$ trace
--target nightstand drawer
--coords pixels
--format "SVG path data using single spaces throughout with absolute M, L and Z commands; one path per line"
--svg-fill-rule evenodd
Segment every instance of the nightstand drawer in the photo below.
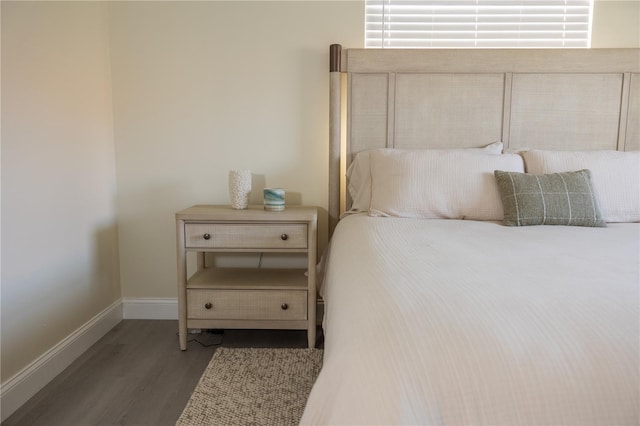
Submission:
M 307 320 L 307 291 L 301 290 L 284 290 L 280 291 L 270 290 L 212 290 L 190 289 L 187 293 L 188 319 L 229 319 L 258 320 Z
M 187 248 L 246 249 L 307 249 L 307 225 L 294 223 L 281 224 L 275 223 L 247 223 L 243 224 L 211 223 L 186 223 L 185 228 L 185 244 Z

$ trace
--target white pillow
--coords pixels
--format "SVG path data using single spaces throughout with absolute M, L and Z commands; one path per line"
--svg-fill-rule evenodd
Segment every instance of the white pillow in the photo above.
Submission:
M 371 195 L 371 186 L 370 153 L 372 150 L 358 152 L 354 158 L 346 173 L 347 181 L 347 188 L 352 200 L 352 204 L 350 212 L 365 212 L 369 210 Z M 484 147 L 476 148 L 452 149 L 448 150 L 443 149 L 438 151 L 461 151 L 497 155 L 502 154 L 503 146 L 503 142 L 494 142 Z M 424 150 L 406 150 L 410 152 L 422 151 Z
M 586 169 L 590 170 L 595 193 L 599 201 L 603 217 L 606 222 L 640 222 L 640 151 L 623 152 L 619 151 L 562 151 L 531 150 L 520 153 L 524 159 L 527 173 L 540 174 L 555 173 Z
M 494 174 L 495 169 L 524 173 L 523 158 L 515 154 L 492 155 L 462 150 L 428 150 L 418 151 L 379 150 L 370 152 L 372 184 L 370 216 L 391 216 L 415 218 L 434 218 L 488 220 L 503 220 L 503 208 L 499 190 Z
M 351 164 L 348 168 L 346 173 L 347 183 L 347 189 L 352 200 L 352 204 L 349 211 L 354 213 L 368 211 L 370 203 L 371 191 L 370 150 L 362 151 L 356 154 Z

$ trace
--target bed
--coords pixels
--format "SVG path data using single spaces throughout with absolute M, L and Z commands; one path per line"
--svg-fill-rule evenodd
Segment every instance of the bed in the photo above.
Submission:
M 323 367 L 307 402 L 301 424 L 360 424 L 619 425 L 640 423 L 640 152 L 640 53 L 639 49 L 555 50 L 405 50 L 343 49 L 335 44 L 331 49 L 330 245 L 324 261 L 321 294 L 325 301 Z

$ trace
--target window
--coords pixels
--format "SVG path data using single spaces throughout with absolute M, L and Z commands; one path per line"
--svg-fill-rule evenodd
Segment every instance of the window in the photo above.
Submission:
M 365 47 L 379 48 L 535 48 L 590 47 L 591 21 L 594 0 L 442 0 L 438 1 L 418 0 L 366 0 L 365 13 Z

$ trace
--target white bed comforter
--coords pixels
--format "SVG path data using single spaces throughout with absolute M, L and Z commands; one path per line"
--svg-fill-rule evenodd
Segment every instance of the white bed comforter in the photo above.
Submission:
M 301 424 L 394 424 L 501 425 L 534 424 L 610 425 L 639 424 L 640 317 L 639 296 L 640 224 L 611 224 L 606 228 L 547 226 L 513 228 L 490 222 L 443 220 L 420 220 L 350 216 L 341 221 L 333 237 L 323 291 L 326 303 L 324 364 L 305 409 Z

